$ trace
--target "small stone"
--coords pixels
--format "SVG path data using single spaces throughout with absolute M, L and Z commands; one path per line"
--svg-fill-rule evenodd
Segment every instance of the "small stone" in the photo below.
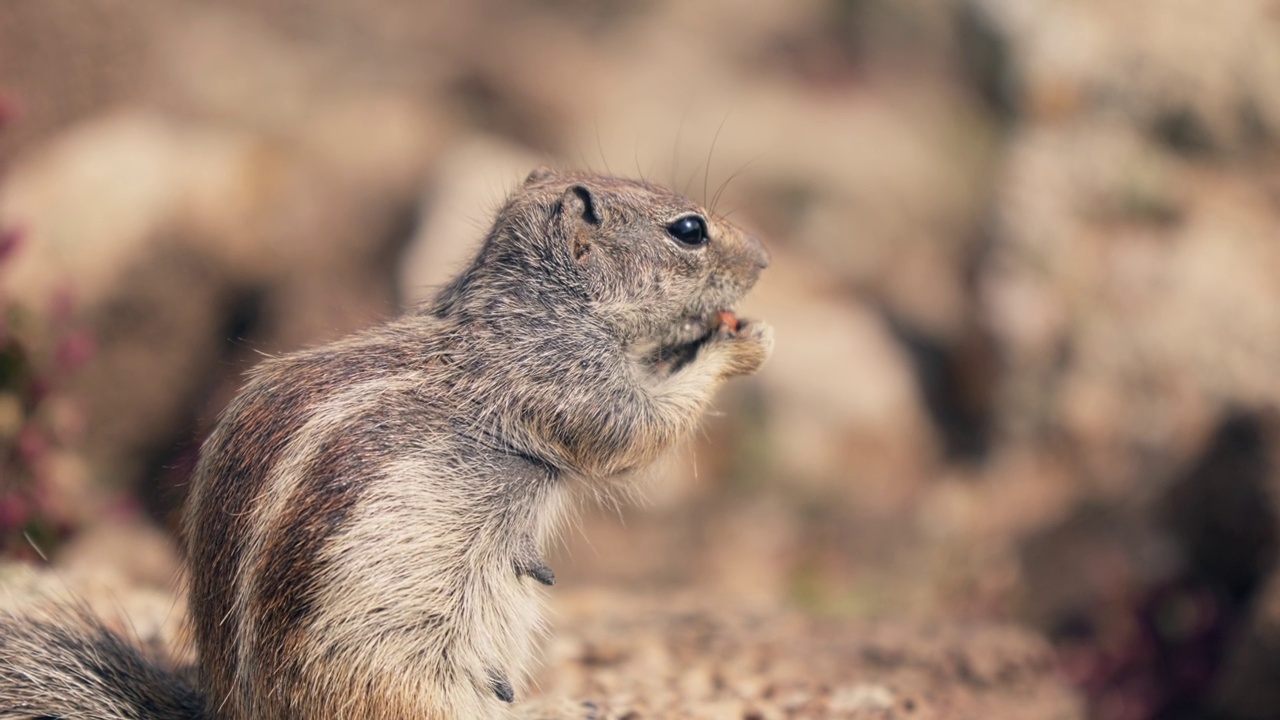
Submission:
M 892 708 L 895 704 L 895 696 L 890 690 L 882 685 L 872 684 L 860 684 L 836 689 L 833 693 L 828 704 L 830 710 L 834 712 L 850 712 L 858 710 L 880 710 Z

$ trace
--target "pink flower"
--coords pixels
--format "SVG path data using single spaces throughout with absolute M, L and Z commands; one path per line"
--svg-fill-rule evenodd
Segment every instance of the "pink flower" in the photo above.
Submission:
M 94 338 L 88 331 L 81 330 L 70 333 L 59 342 L 55 350 L 56 361 L 61 369 L 68 372 L 73 372 L 84 366 L 92 357 L 96 349 L 96 344 Z
M 8 125 L 17 120 L 22 115 L 20 103 L 13 96 L 5 94 L 0 94 L 0 130 L 2 130 Z
M 20 431 L 16 443 L 19 456 L 26 465 L 34 465 L 49 450 L 49 442 L 44 433 L 32 425 L 28 425 Z
M 12 227 L 6 229 L 0 230 L 0 262 L 6 261 L 19 250 L 25 238 L 25 234 L 21 228 Z
M 11 492 L 0 498 L 0 531 L 21 527 L 28 522 L 30 514 L 30 507 L 24 498 L 16 492 Z
M 50 313 L 54 323 L 61 324 L 69 322 L 74 316 L 76 305 L 74 292 L 69 285 L 61 285 L 50 295 Z

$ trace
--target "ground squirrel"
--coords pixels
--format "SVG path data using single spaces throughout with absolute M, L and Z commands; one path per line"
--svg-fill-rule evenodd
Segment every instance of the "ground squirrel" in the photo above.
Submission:
M 459 720 L 499 716 L 526 677 L 539 625 L 541 585 L 555 580 L 539 553 L 574 494 L 626 487 L 630 476 L 694 429 L 714 390 L 724 379 L 757 371 L 772 350 L 772 330 L 760 321 L 739 321 L 731 311 L 770 261 L 762 243 L 678 194 L 649 183 L 539 169 L 507 198 L 474 261 L 430 302 L 383 326 L 329 345 L 261 363 L 202 448 L 183 525 L 198 668 L 166 671 L 83 613 L 0 618 L 0 717 L 269 719 L 384 718 Z

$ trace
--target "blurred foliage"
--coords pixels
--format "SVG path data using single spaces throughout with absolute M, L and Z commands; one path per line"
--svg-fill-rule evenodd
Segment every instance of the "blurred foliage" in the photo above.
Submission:
M 24 232 L 17 228 L 0 228 L 0 556 L 30 559 L 53 548 L 71 532 L 71 524 L 51 501 L 50 488 L 54 473 L 50 458 L 73 434 L 66 421 L 59 422 L 51 400 L 60 384 L 90 358 L 93 343 L 88 333 L 74 329 L 70 294 L 62 294 L 52 299 L 52 311 L 47 319 L 12 300 L 5 292 L 6 265 L 23 248 Z

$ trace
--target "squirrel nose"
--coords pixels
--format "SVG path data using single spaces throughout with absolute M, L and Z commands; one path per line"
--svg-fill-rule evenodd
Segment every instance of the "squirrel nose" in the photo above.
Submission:
M 747 234 L 746 241 L 751 253 L 754 257 L 756 266 L 762 270 L 769 266 L 771 259 L 770 254 L 761 241 L 755 235 Z

